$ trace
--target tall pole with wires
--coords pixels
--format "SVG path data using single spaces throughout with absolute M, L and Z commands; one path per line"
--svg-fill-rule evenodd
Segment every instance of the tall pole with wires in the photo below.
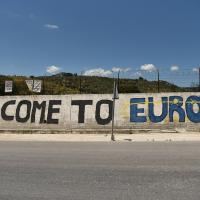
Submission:
M 80 77 L 78 78 L 80 78 L 79 83 L 79 91 L 81 95 L 82 92 L 82 76 L 83 72 L 81 71 Z
M 198 90 L 200 93 L 200 66 L 199 68 L 199 84 L 198 87 L 199 85 Z
M 158 94 L 160 91 L 160 76 L 159 69 L 157 69 L 157 88 Z
M 118 76 L 117 83 L 118 91 L 119 93 L 120 80 L 120 69 L 118 72 Z
M 43 93 L 45 96 L 45 75 L 43 75 L 42 82 Z

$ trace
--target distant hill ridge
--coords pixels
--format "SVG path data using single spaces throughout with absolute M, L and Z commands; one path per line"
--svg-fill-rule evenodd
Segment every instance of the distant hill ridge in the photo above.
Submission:
M 104 77 L 88 76 L 79 76 L 75 74 L 64 72 L 50 76 L 40 76 L 36 77 L 32 76 L 28 77 L 24 76 L 8 76 L 0 75 L 0 95 L 4 95 L 4 87 L 5 80 L 13 80 L 14 85 L 13 90 L 13 95 L 28 95 L 33 94 L 28 88 L 26 85 L 25 80 L 30 79 L 39 79 L 43 81 L 43 86 L 41 94 L 53 95 L 66 94 L 90 93 L 95 94 L 99 94 L 112 93 L 113 89 L 113 78 Z M 120 79 L 119 84 L 119 93 L 138 93 L 157 92 L 157 81 L 149 81 L 141 77 L 137 79 Z M 160 92 L 181 92 L 188 91 L 188 89 L 179 87 L 166 81 L 160 80 Z M 195 88 L 190 88 L 189 91 L 190 91 Z

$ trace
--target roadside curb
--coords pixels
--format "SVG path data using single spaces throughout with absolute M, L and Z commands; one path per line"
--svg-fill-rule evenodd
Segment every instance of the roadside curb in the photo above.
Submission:
M 8 134 L 0 134 L 0 141 L 23 141 L 48 142 L 110 142 L 111 140 L 111 135 L 109 134 L 12 134 L 6 133 Z M 158 142 L 189 141 L 200 141 L 200 134 L 198 133 L 149 133 L 145 134 L 115 134 L 115 137 L 116 141 L 114 142 Z

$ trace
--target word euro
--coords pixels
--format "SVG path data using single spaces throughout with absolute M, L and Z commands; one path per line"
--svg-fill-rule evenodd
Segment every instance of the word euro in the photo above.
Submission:
M 155 112 L 158 102 L 155 102 L 153 97 L 143 98 L 131 98 L 130 101 L 130 121 L 133 122 L 138 122 L 142 123 L 147 122 L 147 118 L 149 118 L 150 122 L 157 123 L 161 122 L 168 117 L 169 118 L 169 122 L 174 122 L 174 113 L 178 114 L 179 118 L 179 122 L 185 122 L 186 116 L 191 122 L 195 123 L 199 123 L 200 121 L 200 97 L 198 96 L 190 96 L 184 101 L 182 97 L 180 96 L 170 96 L 168 97 L 161 97 L 161 102 L 158 104 L 162 104 L 162 108 L 159 107 L 161 111 L 161 115 L 156 115 Z M 145 116 L 145 107 L 141 108 L 141 104 L 146 105 L 147 105 L 146 109 L 148 110 L 147 114 Z

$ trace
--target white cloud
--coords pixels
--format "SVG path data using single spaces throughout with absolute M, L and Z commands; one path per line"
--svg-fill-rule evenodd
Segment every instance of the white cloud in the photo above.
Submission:
M 44 27 L 51 30 L 58 29 L 59 29 L 59 26 L 54 24 L 45 24 Z
M 174 72 L 179 70 L 179 66 L 174 65 L 170 67 L 170 70 Z
M 152 64 L 145 64 L 141 66 L 140 69 L 144 71 L 152 72 L 156 70 L 156 67 Z
M 60 72 L 60 68 L 54 65 L 50 66 L 48 66 L 46 70 L 46 72 L 50 73 L 51 74 L 55 74 Z
M 95 68 L 97 69 L 92 69 L 85 71 L 83 75 L 88 76 L 108 76 L 112 74 L 112 71 L 110 70 L 106 70 L 102 68 Z
M 130 68 L 125 68 L 117 67 L 113 67 L 112 70 L 112 72 L 127 72 L 131 70 Z
M 192 71 L 195 72 L 199 72 L 199 69 L 197 68 L 193 68 Z
M 132 75 L 135 77 L 141 77 L 142 75 L 142 73 L 140 72 L 136 72 Z

